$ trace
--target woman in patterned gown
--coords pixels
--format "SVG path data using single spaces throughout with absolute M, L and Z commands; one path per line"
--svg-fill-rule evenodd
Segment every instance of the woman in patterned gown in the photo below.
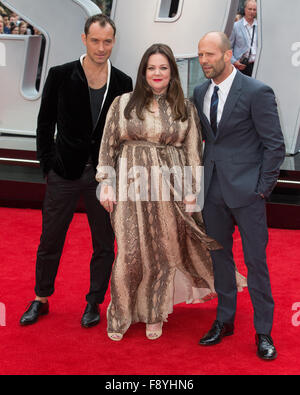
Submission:
M 101 185 L 100 202 L 110 214 L 116 237 L 118 252 L 113 269 L 111 283 L 111 301 L 107 312 L 108 324 L 108 336 L 115 341 L 120 341 L 132 323 L 141 322 L 146 323 L 146 334 L 149 339 L 156 339 L 162 335 L 162 327 L 175 303 L 210 300 L 215 295 L 213 271 L 210 251 L 222 247 L 206 235 L 200 210 L 196 210 L 197 172 L 202 166 L 202 144 L 200 127 L 197 113 L 193 104 L 184 98 L 174 55 L 168 46 L 161 44 L 155 44 L 146 51 L 140 65 L 134 92 L 116 98 L 112 105 L 108 114 L 100 151 L 96 178 Z M 191 169 L 189 183 L 183 175 L 187 168 Z M 170 194 L 165 198 L 162 185 L 169 187 Z M 161 169 L 160 176 L 155 179 L 153 169 Z M 165 176 L 165 168 L 177 173 L 171 178 L 169 172 Z M 185 182 L 185 193 L 181 194 L 183 188 L 177 188 Z M 183 183 L 178 182 L 184 178 Z

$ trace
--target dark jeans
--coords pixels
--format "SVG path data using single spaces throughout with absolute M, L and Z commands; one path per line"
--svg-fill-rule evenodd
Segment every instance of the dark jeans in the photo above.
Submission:
M 38 297 L 50 297 L 54 292 L 54 286 L 63 249 L 67 232 L 74 215 L 80 196 L 84 198 L 89 224 L 91 230 L 93 247 L 93 253 L 90 265 L 90 291 L 86 298 L 89 303 L 103 303 L 109 282 L 114 258 L 114 233 L 111 226 L 109 215 L 100 204 L 96 196 L 96 191 L 98 184 L 95 179 L 95 174 L 92 166 L 87 166 L 84 173 L 80 179 L 75 181 L 66 180 L 57 175 L 54 171 L 50 171 L 48 176 L 47 189 L 43 209 L 43 226 L 41 239 L 37 254 L 36 271 L 36 281 L 35 292 Z M 74 264 L 81 265 L 80 256 Z
M 245 263 L 248 269 L 248 287 L 254 310 L 254 325 L 258 334 L 270 334 L 273 326 L 274 302 L 272 296 L 269 273 L 266 261 L 266 249 L 268 242 L 268 230 L 267 225 L 265 201 L 259 197 L 251 206 L 232 209 L 227 206 L 224 200 L 216 170 L 214 173 L 205 203 L 203 214 L 205 224 L 208 235 L 215 239 L 223 246 L 222 250 L 212 252 L 215 278 L 215 287 L 218 294 L 218 306 L 217 319 L 222 322 L 229 323 L 233 323 L 235 318 L 237 302 L 237 289 L 235 271 L 235 265 L 233 257 L 233 234 L 235 230 L 234 218 L 235 219 L 241 234 Z

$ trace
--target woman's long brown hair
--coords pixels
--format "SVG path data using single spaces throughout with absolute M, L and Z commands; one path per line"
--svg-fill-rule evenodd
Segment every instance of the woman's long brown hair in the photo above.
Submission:
M 144 120 L 143 113 L 144 109 L 149 107 L 154 95 L 151 88 L 146 80 L 146 74 L 149 58 L 155 54 L 160 54 L 165 56 L 169 61 L 171 72 L 171 80 L 167 91 L 166 98 L 171 107 L 174 118 L 176 120 L 186 121 L 188 117 L 186 108 L 184 95 L 181 84 L 178 69 L 174 55 L 170 47 L 164 44 L 154 44 L 144 54 L 139 67 L 135 89 L 126 107 L 124 113 L 127 120 L 131 119 L 131 113 L 135 108 L 137 116 L 140 120 Z

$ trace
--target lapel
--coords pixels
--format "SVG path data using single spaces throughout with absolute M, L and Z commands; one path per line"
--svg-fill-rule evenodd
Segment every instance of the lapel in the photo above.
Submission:
M 82 118 L 86 119 L 87 125 L 87 129 L 91 134 L 93 129 L 93 125 L 91 107 L 89 89 L 88 82 L 80 60 L 75 63 L 74 73 L 72 77 L 74 85 L 76 88 L 76 95 L 81 98 L 81 104 Z
M 244 24 L 244 18 L 242 18 L 240 22 L 240 29 L 244 37 L 245 42 L 245 46 L 248 46 L 249 37 L 247 32 L 246 29 L 247 29 Z
M 209 132 L 214 139 L 216 138 L 216 137 L 211 127 L 210 121 L 205 114 L 203 109 L 204 105 L 204 99 L 211 82 L 212 81 L 208 80 L 201 86 L 201 89 L 199 93 L 199 104 L 201 116 L 201 119 L 204 125 L 205 130 L 209 131 Z
M 249 33 L 247 32 L 247 28 L 244 24 L 244 18 L 239 21 L 240 23 L 240 30 L 244 38 L 245 42 L 245 47 L 249 45 Z M 258 25 L 256 22 L 255 26 L 256 38 L 256 44 L 258 47 Z M 250 43 L 252 38 L 253 37 L 250 37 Z M 257 23 L 257 18 L 256 21 Z
M 111 66 L 110 76 L 109 80 L 109 84 L 107 92 L 104 103 L 103 104 L 101 113 L 98 122 L 98 124 L 103 117 L 103 115 L 106 119 L 106 115 L 109 109 L 111 104 L 115 98 L 118 91 L 118 87 L 115 78 L 115 74 L 113 66 Z
M 223 128 L 224 128 L 234 109 L 235 108 L 242 91 L 242 83 L 243 75 L 238 70 L 227 98 L 224 108 L 221 120 L 220 121 L 218 126 L 218 130 L 216 138 L 219 136 Z
M 76 64 L 76 79 L 79 85 L 78 87 L 78 91 L 81 92 L 82 102 L 82 106 L 86 115 L 85 116 L 90 127 L 89 129 L 92 136 L 97 131 L 100 123 L 103 123 L 103 119 L 105 119 L 110 106 L 116 95 L 117 88 L 115 78 L 115 74 L 113 66 L 109 62 L 109 72 L 107 84 L 108 85 L 107 90 L 105 94 L 102 106 L 101 112 L 99 116 L 97 124 L 95 128 L 93 126 L 92 117 L 90 96 L 88 82 L 83 68 L 80 59 Z

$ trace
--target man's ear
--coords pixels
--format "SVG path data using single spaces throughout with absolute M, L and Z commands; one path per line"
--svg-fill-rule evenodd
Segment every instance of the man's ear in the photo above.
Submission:
M 231 61 L 233 55 L 233 51 L 231 50 L 229 50 L 225 52 L 224 58 L 225 62 Z
M 85 33 L 82 33 L 81 38 L 84 45 L 86 46 L 87 37 L 86 37 Z

